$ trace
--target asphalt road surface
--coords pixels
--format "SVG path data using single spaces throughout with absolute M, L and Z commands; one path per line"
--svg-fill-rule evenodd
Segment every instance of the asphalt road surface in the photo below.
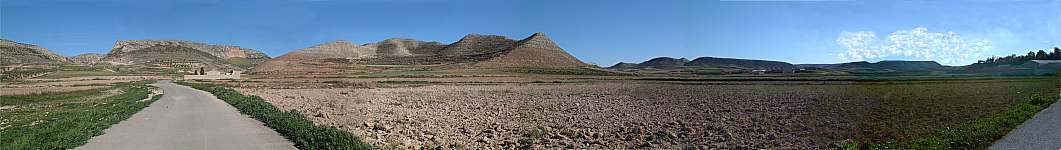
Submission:
M 994 143 L 989 149 L 994 150 L 1061 150 L 1061 102 L 1057 102 L 1040 112 L 1035 116 L 1025 122 L 1002 139 Z
M 168 81 L 160 81 L 154 85 L 163 89 L 164 93 L 163 97 L 127 120 L 121 122 L 105 130 L 105 134 L 90 139 L 87 144 L 75 149 L 94 150 L 123 150 L 134 149 L 138 150 L 157 149 L 175 149 L 188 150 L 213 149 L 236 150 L 261 149 L 296 149 L 293 144 L 268 127 L 263 126 L 261 122 L 240 114 L 235 108 L 220 100 L 208 93 L 185 86 L 174 84 Z

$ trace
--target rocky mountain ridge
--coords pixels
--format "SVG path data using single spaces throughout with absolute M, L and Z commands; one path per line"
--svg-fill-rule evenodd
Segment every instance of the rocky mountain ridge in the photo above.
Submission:
M 216 45 L 180 40 L 119 40 L 114 45 L 110 53 L 126 53 L 158 45 L 168 45 L 186 47 L 202 51 L 223 59 L 236 58 L 261 59 L 267 59 L 270 57 L 259 51 L 247 48 L 243 48 L 238 46 L 220 45 Z
M 31 44 L 27 44 L 5 39 L 0 39 L 0 65 L 12 65 L 35 64 L 59 64 L 70 63 L 70 61 L 65 57 L 59 55 L 45 48 Z
M 217 45 L 202 43 L 180 40 L 121 40 L 116 42 L 112 50 L 99 62 L 118 65 L 139 65 L 169 67 L 217 67 L 210 69 L 239 70 L 245 70 L 271 58 L 261 52 L 252 49 L 226 45 Z M 164 56 L 161 54 L 173 55 L 175 56 Z
M 103 58 L 107 56 L 105 54 L 93 53 L 84 53 L 86 54 L 81 54 L 74 56 L 68 57 L 68 61 L 69 59 L 72 63 L 85 64 L 94 64 L 98 62 Z
M 438 42 L 430 42 L 404 38 L 394 38 L 372 43 L 357 45 L 345 40 L 339 40 L 293 51 L 263 63 L 255 68 L 252 72 L 265 74 L 309 72 L 333 72 L 347 70 L 346 68 L 370 65 L 408 65 L 451 66 L 483 68 L 518 68 L 522 67 L 541 68 L 571 68 L 588 66 L 562 49 L 542 33 L 536 33 L 526 38 L 518 41 L 509 39 L 503 36 L 470 34 L 451 44 L 442 44 Z

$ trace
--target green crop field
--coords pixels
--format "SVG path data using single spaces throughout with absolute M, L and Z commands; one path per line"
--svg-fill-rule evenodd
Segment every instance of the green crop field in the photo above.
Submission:
M 848 101 L 825 101 L 824 105 L 833 107 L 835 111 L 842 112 L 833 117 L 840 117 L 856 121 L 858 131 L 845 131 L 854 136 L 854 140 L 845 144 L 845 148 L 852 149 L 982 149 L 1004 136 L 1019 125 L 1056 101 L 1059 91 L 1059 81 L 1057 77 L 961 80 L 876 81 L 858 83 L 854 86 L 846 87 L 839 92 Z
M 0 96 L 0 139 L 0 149 L 71 149 L 84 144 L 92 137 L 103 134 L 103 130 L 129 117 L 158 99 L 161 96 L 149 97 L 150 92 L 147 86 L 142 83 L 117 84 L 115 87 L 99 89 L 59 93 L 51 93 L 27 95 Z
M 83 66 L 67 65 L 65 66 L 61 66 L 53 72 L 43 76 L 37 78 L 50 79 L 67 78 L 72 77 L 95 76 L 110 76 L 123 75 L 123 73 L 115 72 L 117 71 L 110 70 L 106 67 L 102 66 Z

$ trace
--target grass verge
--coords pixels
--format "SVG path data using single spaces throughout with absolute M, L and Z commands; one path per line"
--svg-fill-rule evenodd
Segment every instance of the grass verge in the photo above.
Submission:
M 132 83 L 130 84 L 120 84 L 114 87 L 81 91 L 27 95 L 0 96 L 0 105 L 5 108 L 0 110 L 0 149 L 71 149 L 84 144 L 92 137 L 104 134 L 103 130 L 108 128 L 112 125 L 127 119 L 162 96 L 157 95 L 148 99 L 150 92 L 147 86 L 142 83 Z M 110 90 L 117 89 L 123 91 L 119 94 L 108 94 Z
M 968 123 L 942 129 L 928 136 L 899 141 L 895 140 L 883 143 L 863 143 L 855 142 L 842 144 L 843 149 L 984 149 L 996 140 L 1001 138 L 1021 124 L 1025 121 L 1033 117 L 1039 112 L 1056 102 L 1057 96 L 1046 96 L 1034 95 L 1029 97 L 1029 100 L 1021 102 L 1013 106 L 1001 113 L 980 118 Z
M 209 92 L 238 109 L 242 113 L 250 116 L 260 121 L 294 143 L 297 148 L 305 150 L 320 149 L 373 149 L 371 146 L 365 143 L 358 137 L 348 132 L 342 131 L 333 127 L 316 125 L 311 121 L 307 119 L 299 112 L 292 110 L 284 111 L 277 108 L 257 96 L 249 96 L 243 95 L 236 91 L 228 88 L 213 85 L 183 82 L 176 82 L 176 83 L 190 86 L 197 89 Z

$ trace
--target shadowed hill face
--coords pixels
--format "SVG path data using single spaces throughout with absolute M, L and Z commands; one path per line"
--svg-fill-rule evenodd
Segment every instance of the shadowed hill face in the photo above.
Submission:
M 475 66 L 491 68 L 516 68 L 520 67 L 535 68 L 575 68 L 588 66 L 559 47 L 550 39 L 542 33 L 535 33 L 529 37 L 520 41 L 512 48 L 504 51 L 501 55 L 482 62 L 477 63 Z
M 876 63 L 877 67 L 899 70 L 936 70 L 944 67 L 942 65 L 934 61 L 883 61 Z
M 644 66 L 680 66 L 684 65 L 689 62 L 690 62 L 688 59 L 684 58 L 678 59 L 667 57 L 659 57 L 644 62 L 639 64 L 639 65 Z
M 632 63 L 627 63 L 621 62 L 609 67 L 606 68 L 609 69 L 635 69 L 640 68 L 642 67 L 638 64 Z
M 58 55 L 45 48 L 34 45 L 21 43 L 4 39 L 0 39 L 0 64 L 4 65 L 21 64 L 61 64 L 71 62 L 66 58 Z
M 441 49 L 438 54 L 448 56 L 474 55 L 492 53 L 499 52 L 509 48 L 515 45 L 517 41 L 509 39 L 503 36 L 489 35 L 469 34 L 456 42 L 448 45 Z
M 377 49 L 377 54 L 381 57 L 398 57 L 421 56 L 427 56 L 434 55 L 435 51 L 441 49 L 446 45 L 436 42 L 428 42 L 411 39 L 394 38 L 371 44 L 367 45 L 374 45 Z
M 700 66 L 723 67 L 735 67 L 753 69 L 790 70 L 795 69 L 795 66 L 789 63 L 776 61 L 756 60 L 740 59 L 726 58 L 704 57 L 699 58 L 695 59 L 686 64 L 686 66 Z
M 650 68 L 648 67 L 655 68 L 672 68 L 677 67 L 684 66 L 690 61 L 685 58 L 680 58 L 680 59 L 668 57 L 657 57 L 641 63 L 619 63 L 607 68 L 612 69 L 631 69 Z

